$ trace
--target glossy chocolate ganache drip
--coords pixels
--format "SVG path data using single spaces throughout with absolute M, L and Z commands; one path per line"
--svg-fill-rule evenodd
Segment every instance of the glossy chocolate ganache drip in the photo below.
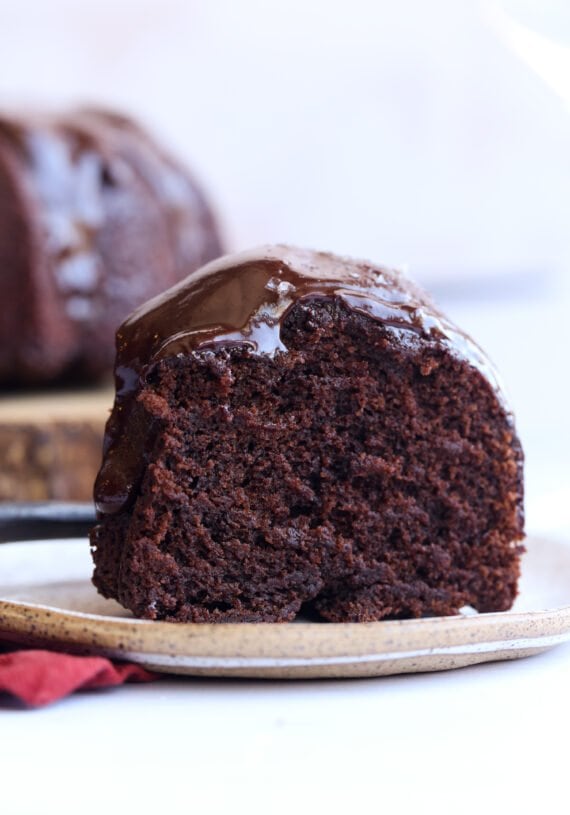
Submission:
M 148 427 L 141 426 L 137 435 L 137 422 L 131 422 L 139 382 L 156 362 L 179 355 L 208 354 L 222 348 L 242 348 L 250 354 L 274 356 L 289 352 L 282 338 L 282 328 L 289 311 L 300 301 L 338 298 L 350 309 L 366 315 L 401 334 L 402 339 L 418 337 L 441 344 L 481 372 L 504 405 L 504 398 L 493 366 L 478 346 L 443 315 L 423 292 L 398 272 L 365 262 L 328 254 L 279 245 L 267 246 L 218 259 L 138 309 L 122 325 L 117 332 L 116 401 L 106 432 L 104 461 L 95 488 L 95 497 L 100 514 L 111 514 L 121 511 L 128 502 L 135 478 L 140 469 Z M 128 439 L 123 431 L 127 426 L 129 430 Z

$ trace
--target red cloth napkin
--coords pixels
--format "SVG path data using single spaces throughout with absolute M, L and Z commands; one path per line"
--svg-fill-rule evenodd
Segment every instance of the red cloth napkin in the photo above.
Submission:
M 159 678 L 158 674 L 152 673 L 134 664 L 117 662 L 102 657 L 90 656 L 75 656 L 63 653 L 40 650 L 16 650 L 0 654 L 0 694 L 4 692 L 18 699 L 29 707 L 40 707 L 61 699 L 80 689 L 104 688 L 118 685 L 128 682 L 149 682 Z

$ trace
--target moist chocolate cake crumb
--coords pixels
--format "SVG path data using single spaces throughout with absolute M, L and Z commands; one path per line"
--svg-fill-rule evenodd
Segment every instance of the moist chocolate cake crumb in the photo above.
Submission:
M 118 331 L 117 398 L 107 429 L 105 457 L 95 490 L 100 520 L 92 534 L 96 586 L 104 596 L 115 598 L 138 616 L 179 622 L 292 621 L 302 607 L 325 620 L 341 622 L 456 614 L 466 604 L 482 612 L 507 610 L 516 596 L 523 529 L 521 448 L 491 366 L 479 349 L 432 305 L 425 295 L 392 271 L 347 259 L 283 247 L 270 247 L 219 260 L 133 314 Z

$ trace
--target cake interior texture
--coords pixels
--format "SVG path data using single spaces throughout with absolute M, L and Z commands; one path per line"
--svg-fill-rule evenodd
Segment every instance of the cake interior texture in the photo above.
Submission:
M 143 618 L 200 622 L 264 622 L 293 620 L 300 612 L 329 621 L 344 622 L 454 614 L 467 604 L 482 612 L 508 610 L 516 596 L 522 533 L 522 454 L 510 417 L 488 380 L 436 338 L 429 341 L 412 331 L 381 323 L 337 298 L 317 296 L 298 300 L 285 315 L 280 331 L 287 353 L 264 355 L 221 344 L 157 360 L 145 372 L 131 413 L 129 431 L 144 438 L 144 466 L 138 467 L 129 501 L 123 511 L 103 516 L 92 534 L 96 587 Z

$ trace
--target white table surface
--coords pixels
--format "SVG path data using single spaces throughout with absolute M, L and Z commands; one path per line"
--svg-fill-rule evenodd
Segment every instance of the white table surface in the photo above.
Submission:
M 182 813 L 407 812 L 516 812 L 567 813 L 569 808 L 567 737 L 569 724 L 570 644 L 518 662 L 497 663 L 446 673 L 362 680 L 279 682 L 168 680 L 152 685 L 84 693 L 49 708 L 31 712 L 3 708 L 0 714 L 1 811 L 7 815 L 144 812 Z
M 80 694 L 46 709 L 27 712 L 5 703 L 0 708 L 0 811 L 2 815 L 89 813 L 208 813 L 401 812 L 476 813 L 512 812 L 569 813 L 570 781 L 566 743 L 570 725 L 570 644 L 522 661 L 477 666 L 452 672 L 365 680 L 269 682 L 168 679 L 156 684 Z M 570 537 L 570 479 L 566 470 L 570 441 L 567 429 L 568 377 L 565 298 L 540 299 L 508 306 L 448 308 L 493 354 L 507 378 L 527 453 L 527 478 L 530 531 Z

